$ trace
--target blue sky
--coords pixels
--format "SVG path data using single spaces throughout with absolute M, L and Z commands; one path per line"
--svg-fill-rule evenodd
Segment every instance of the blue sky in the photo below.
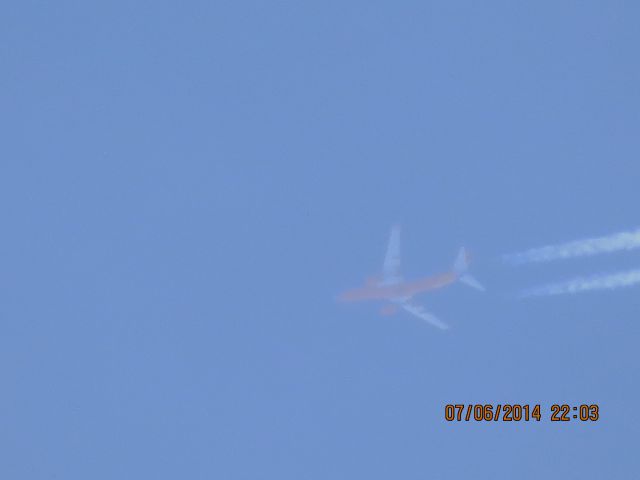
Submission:
M 314 479 L 389 478 L 627 478 L 640 467 L 633 445 L 638 435 L 638 289 L 518 301 L 513 294 L 518 288 L 589 273 L 639 267 L 640 255 L 631 253 L 513 269 L 498 261 L 503 253 L 637 227 L 640 73 L 637 58 L 639 7 L 631 2 L 229 2 L 23 2 L 4 5 L 0 12 L 2 131 L 0 181 L 3 227 L 0 279 L 1 477 L 17 479 L 136 478 Z M 484 296 L 458 285 L 420 298 L 422 303 L 454 327 L 446 335 L 405 315 L 379 317 L 377 305 L 338 305 L 333 298 L 380 269 L 390 224 L 402 223 L 404 271 L 409 278 L 447 270 L 463 243 L 474 253 L 474 274 L 490 289 Z M 453 424 L 443 421 L 445 403 L 536 403 L 599 403 L 603 418 L 596 424 L 515 423 Z

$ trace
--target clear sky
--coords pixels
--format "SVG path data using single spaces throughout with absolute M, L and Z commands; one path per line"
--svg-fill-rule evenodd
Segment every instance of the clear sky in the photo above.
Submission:
M 638 2 L 381 1 L 159 1 L 47 2 L 27 0 L 0 6 L 1 105 L 0 196 L 3 222 L 0 259 L 0 477 L 8 479 L 449 479 L 630 478 L 640 470 L 637 441 L 640 430 L 638 355 L 640 288 L 517 301 L 516 289 L 580 275 L 640 267 L 640 254 L 634 252 L 517 268 L 500 263 L 500 254 L 639 226 L 640 8 Z M 460 244 L 471 248 L 474 275 L 489 288 L 485 295 L 459 285 L 420 297 L 421 304 L 453 326 L 445 334 L 407 315 L 379 316 L 377 304 L 340 305 L 334 296 L 380 270 L 390 225 L 403 224 L 403 273 L 413 278 L 448 270 Z M 542 403 L 541 423 L 446 423 L 445 403 Z M 599 403 L 602 418 L 598 423 L 550 423 L 550 404 Z

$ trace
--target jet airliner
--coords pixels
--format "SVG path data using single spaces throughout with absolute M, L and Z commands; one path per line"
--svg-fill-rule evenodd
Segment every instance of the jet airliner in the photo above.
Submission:
M 380 313 L 388 315 L 396 312 L 400 308 L 434 326 L 441 329 L 447 329 L 448 325 L 432 314 L 424 310 L 420 305 L 413 303 L 412 298 L 419 293 L 439 289 L 459 281 L 477 290 L 484 291 L 484 287 L 472 276 L 468 272 L 468 265 L 469 257 L 465 248 L 461 248 L 454 262 L 453 270 L 433 276 L 411 281 L 405 281 L 400 272 L 400 227 L 396 225 L 392 228 L 383 267 L 382 277 L 368 279 L 363 287 L 348 290 L 338 297 L 338 301 L 353 302 L 371 300 L 381 300 L 387 302 Z

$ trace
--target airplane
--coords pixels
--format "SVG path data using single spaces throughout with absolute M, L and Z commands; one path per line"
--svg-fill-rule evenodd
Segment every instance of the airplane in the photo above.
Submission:
M 386 315 L 394 314 L 400 308 L 428 323 L 435 327 L 445 330 L 449 328 L 448 325 L 432 314 L 424 310 L 423 306 L 413 303 L 412 298 L 419 293 L 439 289 L 459 281 L 464 284 L 481 291 L 486 290 L 468 271 L 469 256 L 465 248 L 461 248 L 455 260 L 451 271 L 433 276 L 406 282 L 400 273 L 400 227 L 397 225 L 392 227 L 383 267 L 382 277 L 373 277 L 366 280 L 365 286 L 349 290 L 339 296 L 338 300 L 344 302 L 352 302 L 372 300 L 382 300 L 388 302 L 380 313 Z

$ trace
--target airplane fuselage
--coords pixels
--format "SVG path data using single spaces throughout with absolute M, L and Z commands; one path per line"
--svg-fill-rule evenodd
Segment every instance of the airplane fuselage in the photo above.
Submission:
M 410 298 L 417 294 L 427 291 L 435 290 L 449 285 L 453 283 L 458 279 L 458 275 L 454 271 L 445 273 L 412 281 L 388 285 L 382 284 L 367 286 L 346 291 L 337 298 L 344 302 L 352 302 L 370 300 L 389 300 Z

